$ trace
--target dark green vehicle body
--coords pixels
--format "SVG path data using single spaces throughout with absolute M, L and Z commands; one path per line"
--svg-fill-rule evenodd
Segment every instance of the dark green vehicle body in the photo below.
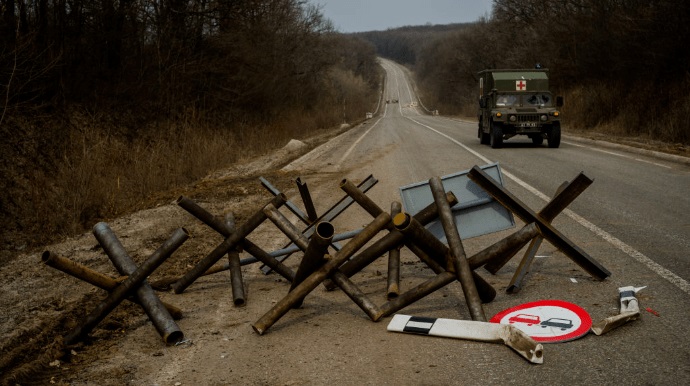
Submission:
M 563 106 L 563 97 L 554 97 L 549 90 L 548 75 L 548 69 L 501 69 L 499 70 L 484 70 L 479 73 L 480 87 L 478 136 L 482 144 L 489 144 L 494 148 L 502 148 L 503 141 L 517 135 L 525 135 L 530 137 L 535 145 L 541 145 L 546 138 L 549 147 L 556 148 L 560 145 L 561 132 L 559 108 Z

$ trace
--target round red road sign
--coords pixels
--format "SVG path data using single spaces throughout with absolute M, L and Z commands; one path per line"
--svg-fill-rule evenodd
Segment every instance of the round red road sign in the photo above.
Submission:
M 493 323 L 508 324 L 512 325 L 526 333 L 536 341 L 546 343 L 562 342 L 577 339 L 587 334 L 592 326 L 592 320 L 588 313 L 578 305 L 559 300 L 541 300 L 524 304 L 499 312 L 489 320 Z

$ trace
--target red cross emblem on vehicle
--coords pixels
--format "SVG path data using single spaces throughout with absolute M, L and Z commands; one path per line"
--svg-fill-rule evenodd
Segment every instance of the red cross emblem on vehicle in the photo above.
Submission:
M 518 80 L 517 82 L 516 80 L 516 90 L 518 91 L 522 91 L 526 89 L 526 82 L 522 80 Z

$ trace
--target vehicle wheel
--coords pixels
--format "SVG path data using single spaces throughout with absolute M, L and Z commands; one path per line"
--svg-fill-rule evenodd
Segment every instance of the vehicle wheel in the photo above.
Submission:
M 544 140 L 543 136 L 540 134 L 538 134 L 531 137 L 533 144 L 533 145 L 538 146 L 542 145 Z
M 503 138 L 502 125 L 499 123 L 492 123 L 491 126 L 490 140 L 490 144 L 492 148 L 501 148 L 503 143 Z
M 558 122 L 553 124 L 548 136 L 548 147 L 551 148 L 558 148 L 560 145 L 561 137 L 561 133 L 560 122 L 559 124 Z
M 489 144 L 490 138 L 490 134 L 486 133 L 484 133 L 481 124 L 478 130 L 478 137 L 480 140 L 480 144 L 485 145 Z

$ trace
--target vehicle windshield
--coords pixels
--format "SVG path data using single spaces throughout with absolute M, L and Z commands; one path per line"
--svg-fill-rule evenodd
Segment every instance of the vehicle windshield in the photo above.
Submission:
M 529 95 L 524 95 L 523 98 L 524 105 L 543 106 L 551 106 L 551 101 L 552 99 L 550 94 L 544 93 L 537 93 Z
M 501 94 L 496 96 L 496 106 L 499 107 L 533 106 L 548 107 L 552 106 L 552 96 L 548 93 L 532 93 L 521 95 L 511 94 Z
M 504 94 L 502 95 L 498 95 L 496 101 L 496 106 L 507 107 L 511 107 L 518 103 L 518 97 L 515 95 L 508 94 Z

